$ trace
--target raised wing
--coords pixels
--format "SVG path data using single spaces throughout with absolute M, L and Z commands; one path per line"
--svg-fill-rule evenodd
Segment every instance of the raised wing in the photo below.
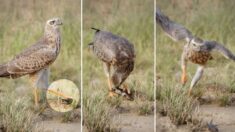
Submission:
M 36 44 L 25 50 L 20 54 L 15 57 L 14 59 L 7 63 L 7 71 L 11 74 L 17 76 L 33 73 L 45 68 L 53 62 L 56 58 L 56 56 L 55 51 L 54 51 L 47 47 L 47 45 L 41 44 Z
M 235 61 L 235 55 L 228 49 L 221 44 L 215 41 L 209 41 L 205 42 L 205 44 L 206 45 L 208 50 L 211 51 L 211 50 L 215 50 L 221 53 L 225 58 L 230 59 Z
M 161 27 L 166 34 L 175 41 L 184 40 L 186 40 L 188 43 L 193 37 L 193 36 L 191 32 L 187 29 L 181 25 L 172 21 L 166 16 L 158 9 L 156 13 L 156 21 Z

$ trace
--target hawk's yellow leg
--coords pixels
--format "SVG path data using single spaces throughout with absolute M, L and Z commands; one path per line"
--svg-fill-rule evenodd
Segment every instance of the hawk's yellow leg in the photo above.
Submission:
M 116 93 L 112 91 L 112 82 L 110 76 L 108 76 L 108 80 L 109 90 L 109 97 L 117 96 L 117 94 Z
M 110 70 L 111 64 L 107 63 L 103 63 L 104 69 L 106 75 L 108 80 L 107 81 L 109 89 L 109 97 L 117 96 L 118 95 L 114 92 L 113 91 L 113 87 L 112 89 L 113 85 L 110 75 Z
M 34 91 L 34 96 L 35 106 L 38 106 L 39 102 L 39 93 L 37 88 L 35 86 Z
M 186 70 L 186 66 L 184 66 L 186 65 L 182 66 L 182 70 L 181 83 L 184 85 L 187 81 Z
M 39 97 L 39 92 L 37 87 L 35 83 L 38 76 L 35 74 L 33 74 L 29 76 L 30 78 L 31 83 L 34 89 L 33 94 L 34 94 L 34 98 L 35 106 L 38 106 L 40 98 Z
M 186 55 L 185 48 L 181 56 L 181 66 L 182 70 L 181 83 L 184 85 L 187 81 L 186 71 L 187 63 Z

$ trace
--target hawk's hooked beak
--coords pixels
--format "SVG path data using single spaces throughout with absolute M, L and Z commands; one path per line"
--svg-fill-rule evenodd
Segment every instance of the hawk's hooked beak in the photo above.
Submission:
M 56 25 L 63 25 L 62 19 L 58 18 L 57 18 L 55 22 L 56 22 Z
M 57 21 L 57 25 L 63 25 L 63 22 L 60 20 L 61 21 Z

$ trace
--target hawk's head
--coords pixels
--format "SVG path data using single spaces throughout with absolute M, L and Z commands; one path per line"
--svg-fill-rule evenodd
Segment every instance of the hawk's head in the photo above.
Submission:
M 46 23 L 46 28 L 45 26 L 46 30 L 51 30 L 58 29 L 61 24 L 62 26 L 62 20 L 59 18 L 51 18 L 53 19 L 49 19 Z
M 190 48 L 194 50 L 195 51 L 203 51 L 204 47 L 204 41 L 202 39 L 195 37 L 193 39 L 189 41 L 189 44 Z

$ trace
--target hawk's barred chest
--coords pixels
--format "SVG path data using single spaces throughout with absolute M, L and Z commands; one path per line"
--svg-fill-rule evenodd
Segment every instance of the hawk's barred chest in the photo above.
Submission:
M 187 59 L 194 63 L 202 65 L 204 65 L 208 62 L 206 61 L 213 59 L 210 53 L 209 52 L 201 51 L 188 50 L 186 54 Z
M 61 45 L 61 37 L 59 32 L 55 33 L 51 33 L 51 34 L 47 36 L 47 39 L 49 43 L 52 47 L 53 48 L 55 48 L 55 52 L 57 56 L 58 55 L 60 51 Z

